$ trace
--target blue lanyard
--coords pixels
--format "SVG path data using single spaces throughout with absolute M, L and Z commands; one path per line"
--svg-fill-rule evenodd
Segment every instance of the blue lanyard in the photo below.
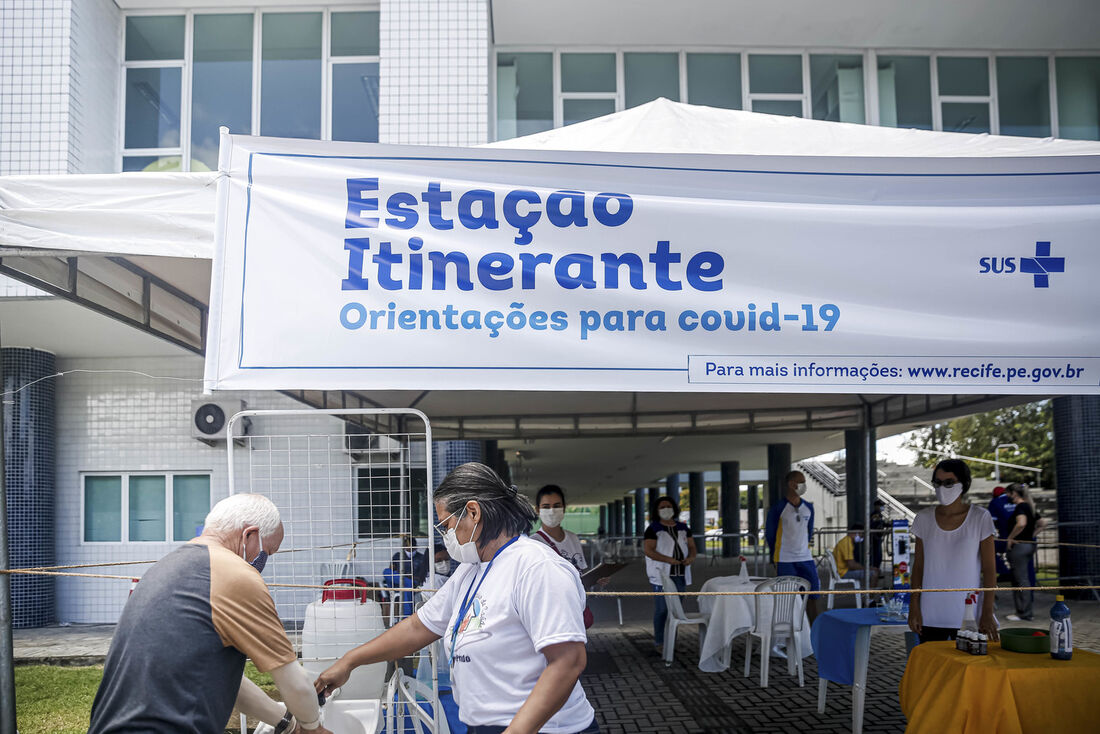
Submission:
M 451 651 L 449 662 L 453 665 L 459 629 L 468 612 L 475 602 L 477 593 L 488 574 L 497 557 L 509 546 L 517 540 L 519 536 L 515 536 L 495 552 L 479 581 L 476 571 L 460 606 L 459 614 L 452 630 L 451 641 Z M 475 588 L 474 581 L 478 581 Z

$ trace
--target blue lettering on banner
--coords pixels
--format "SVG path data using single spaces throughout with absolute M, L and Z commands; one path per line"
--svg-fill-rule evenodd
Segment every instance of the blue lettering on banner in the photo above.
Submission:
M 1051 257 L 1051 241 L 1036 241 L 1034 257 L 1008 257 L 986 256 L 978 259 L 979 274 L 1010 274 L 1017 273 L 1031 275 L 1033 288 L 1050 288 L 1050 273 L 1065 273 L 1066 257 Z

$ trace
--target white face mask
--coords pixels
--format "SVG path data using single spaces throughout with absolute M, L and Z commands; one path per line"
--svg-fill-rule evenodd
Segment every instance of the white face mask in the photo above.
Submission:
M 945 485 L 935 488 L 935 492 L 937 497 L 938 502 L 942 505 L 949 505 L 956 501 L 961 495 L 963 490 L 963 486 L 961 482 L 955 482 L 952 486 Z
M 564 508 L 544 508 L 539 510 L 539 514 L 542 525 L 551 528 L 555 528 L 560 526 L 564 517 Z
M 477 528 L 476 524 L 471 532 L 470 540 L 465 543 L 460 543 L 457 537 L 457 522 L 456 526 L 446 531 L 443 537 L 445 547 L 452 559 L 459 563 L 480 563 L 480 558 L 477 547 L 473 541 L 473 535 Z
M 658 514 L 661 520 L 668 521 L 672 519 L 674 515 L 674 509 L 670 507 L 663 507 L 658 510 Z
M 799 483 L 796 487 L 796 493 L 799 497 L 803 496 L 806 492 L 806 483 Z
M 436 573 L 442 575 L 449 575 L 450 571 L 450 563 L 447 561 L 438 561 L 434 563 Z

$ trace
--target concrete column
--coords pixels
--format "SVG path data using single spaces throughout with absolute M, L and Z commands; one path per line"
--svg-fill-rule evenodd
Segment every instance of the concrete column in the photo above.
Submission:
M 638 488 L 634 490 L 635 506 L 635 536 L 643 537 L 646 526 L 646 518 L 648 503 L 648 492 L 646 488 Z
M 614 527 L 614 536 L 623 536 L 623 501 L 621 500 L 615 500 L 612 504 L 612 514 L 613 518 L 612 523 Z
M 600 518 L 599 522 L 599 526 L 605 534 L 610 534 L 610 528 L 608 524 L 609 520 L 608 513 L 608 509 L 607 505 L 599 505 L 599 514 Z
M 634 535 L 634 523 L 635 501 L 633 494 L 630 494 L 623 498 L 623 507 L 624 511 L 623 522 L 623 535 L 629 537 Z
M 679 503 L 680 483 L 680 477 L 679 473 L 673 473 L 666 476 L 665 489 L 665 493 Z
M 741 532 L 740 527 L 739 486 L 740 465 L 738 461 L 721 462 L 720 514 L 722 534 L 733 534 Z M 726 558 L 740 556 L 740 537 L 722 538 L 722 556 Z
M 1056 397 L 1053 402 L 1053 417 L 1057 490 L 1058 542 L 1100 545 L 1100 458 L 1100 395 Z M 1094 548 L 1061 546 L 1059 553 L 1060 576 L 1068 577 L 1067 582 L 1095 584 L 1100 580 L 1100 550 Z M 1081 592 L 1076 598 L 1089 598 L 1089 592 Z
M 847 521 L 849 526 L 855 523 L 866 523 L 868 497 L 877 497 L 877 467 L 875 433 L 873 429 L 857 429 L 845 431 Z
M 690 517 L 689 521 L 695 540 L 697 550 L 700 554 L 705 552 L 705 537 L 706 525 L 705 521 L 706 511 L 706 493 L 703 472 L 690 472 L 689 477 L 689 491 Z
M 760 502 L 760 485 L 756 484 L 752 484 L 748 486 L 747 508 L 748 520 L 748 531 L 752 537 L 751 542 L 754 550 L 758 542 L 760 526 L 759 518 Z
M 767 444 L 768 480 L 767 507 L 770 507 L 777 503 L 785 491 L 784 478 L 791 470 L 791 445 L 787 443 Z

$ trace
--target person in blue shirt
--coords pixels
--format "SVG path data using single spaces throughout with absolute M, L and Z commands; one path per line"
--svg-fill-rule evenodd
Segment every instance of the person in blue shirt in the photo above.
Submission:
M 1011 580 L 1011 572 L 1004 555 L 1006 551 L 1006 540 L 1013 526 L 1013 516 L 1015 507 L 1008 496 L 1004 486 L 996 486 L 993 491 L 993 496 L 988 505 L 988 510 L 993 518 L 997 533 L 997 537 L 994 542 L 997 575 L 999 580 Z
M 812 591 L 820 590 L 820 581 L 811 551 L 814 517 L 813 504 L 801 498 L 806 492 L 805 477 L 800 471 L 792 471 L 785 476 L 785 492 L 778 502 L 769 509 L 766 524 L 765 535 L 778 575 L 799 576 L 809 582 Z

